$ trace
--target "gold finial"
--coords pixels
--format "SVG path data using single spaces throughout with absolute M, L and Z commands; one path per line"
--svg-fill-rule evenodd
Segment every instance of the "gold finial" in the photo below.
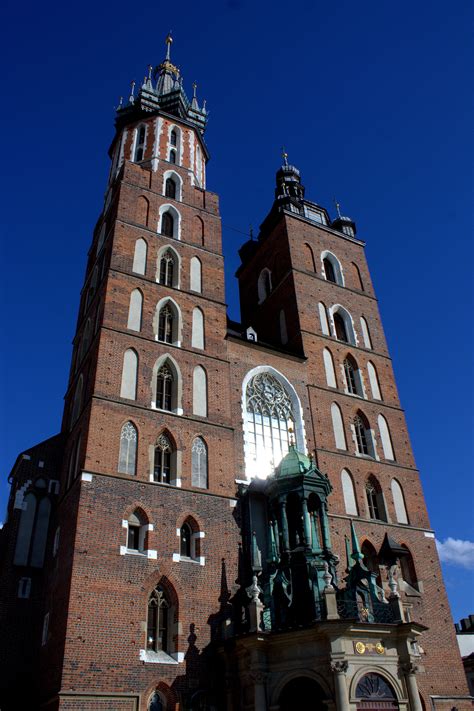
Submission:
M 173 39 L 171 35 L 171 30 L 170 30 L 167 36 L 165 41 L 167 45 L 167 47 L 166 60 L 170 61 L 170 50 Z
M 282 146 L 282 156 L 284 161 L 284 165 L 287 166 L 288 166 L 288 154 L 286 151 L 284 146 Z
M 294 446 L 295 442 L 294 443 L 294 438 L 293 436 L 294 432 L 293 428 L 290 427 L 288 430 L 290 441 L 289 442 L 290 446 Z

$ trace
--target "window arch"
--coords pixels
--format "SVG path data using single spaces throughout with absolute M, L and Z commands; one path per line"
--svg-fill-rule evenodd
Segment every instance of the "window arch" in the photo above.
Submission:
M 313 249 L 312 248 L 308 243 L 305 243 L 306 253 L 307 253 L 307 257 L 306 261 L 309 266 L 310 270 L 316 273 L 316 266 Z
M 78 467 L 80 455 L 82 437 L 80 433 L 75 444 L 71 447 L 69 459 L 67 481 L 67 486 L 70 486 L 77 476 L 78 472 Z
M 375 457 L 374 443 L 370 425 L 365 415 L 359 410 L 356 414 L 353 420 L 353 427 L 356 443 L 356 450 L 357 454 L 362 455 L 369 456 L 373 458 Z
M 121 384 L 120 397 L 132 400 L 136 400 L 136 398 L 138 363 L 138 355 L 134 349 L 127 349 L 124 354 L 123 359 L 122 377 Z
M 360 319 L 362 334 L 365 348 L 370 349 L 372 349 L 372 345 L 369 328 L 366 319 L 362 316 L 361 315 Z
M 143 275 L 146 273 L 147 247 L 148 248 L 147 242 L 143 239 L 139 238 L 135 243 L 134 255 L 132 268 L 132 272 Z
M 190 525 L 186 522 L 180 527 L 180 556 L 186 558 L 192 558 L 191 550 L 192 536 L 192 531 Z
M 201 365 L 194 367 L 193 376 L 193 414 L 198 416 L 207 417 L 207 375 L 205 370 Z
M 171 604 L 163 586 L 157 585 L 149 597 L 148 604 L 147 635 L 147 650 L 154 652 L 162 651 L 169 654 L 170 650 L 170 612 Z
M 168 154 L 170 163 L 176 164 L 180 163 L 181 143 L 181 130 L 175 125 L 169 126 L 169 149 Z
M 137 509 L 127 518 L 127 543 L 126 547 L 128 551 L 143 552 L 147 549 L 147 542 L 146 540 L 148 528 L 148 519 L 142 510 Z
M 378 376 L 375 366 L 372 362 L 368 361 L 367 368 L 372 395 L 373 399 L 382 400 L 382 398 Z
M 271 273 L 268 268 L 264 268 L 260 273 L 257 284 L 259 304 L 266 300 L 272 290 L 272 284 Z
M 83 396 L 83 375 L 81 374 L 77 383 L 74 395 L 73 402 L 71 418 L 71 427 L 74 425 L 78 418 L 82 408 Z
M 16 542 L 14 560 L 14 565 L 27 565 L 38 568 L 43 566 L 51 508 L 51 502 L 45 494 L 46 490 L 44 480 L 37 480 L 35 490 L 27 493 L 24 499 Z
M 157 439 L 154 448 L 153 471 L 153 481 L 166 484 L 174 484 L 176 481 L 176 448 L 167 432 L 162 432 Z
M 355 288 L 359 289 L 364 292 L 364 288 L 359 267 L 353 262 L 351 263 L 354 280 L 354 282 Z
M 163 247 L 158 254 L 158 267 L 157 280 L 159 283 L 169 287 L 179 288 L 180 260 L 179 256 L 175 250 L 170 247 Z
M 328 322 L 326 306 L 321 302 L 319 302 L 318 307 L 320 320 L 321 330 L 324 335 L 330 335 L 329 327 Z
M 136 130 L 135 142 L 134 159 L 135 162 L 139 162 L 143 160 L 145 148 L 146 134 L 146 126 L 142 124 Z
M 138 224 L 148 226 L 149 213 L 149 209 L 150 205 L 149 200 L 143 195 L 138 197 L 137 201 L 136 212 L 136 221 Z
M 190 516 L 188 516 L 179 529 L 180 535 L 180 558 L 191 559 L 203 565 L 205 561 L 204 557 L 201 557 L 201 547 L 200 543 L 205 534 L 199 531 L 199 528 L 195 520 Z
M 199 245 L 204 246 L 205 242 L 205 228 L 204 221 L 198 216 L 194 216 L 192 223 L 192 237 L 194 243 Z
M 375 476 L 371 475 L 367 480 L 365 490 L 367 499 L 369 518 L 376 520 L 387 521 L 384 499 L 381 487 Z
M 333 358 L 331 353 L 329 349 L 325 348 L 323 350 L 323 358 L 326 376 L 326 380 L 328 387 L 336 388 L 337 384 Z
M 181 404 L 182 394 L 182 383 L 180 371 L 175 361 L 169 355 L 165 355 L 157 360 L 153 369 L 152 392 L 152 407 L 173 412 L 177 414 L 182 414 Z
M 193 441 L 191 451 L 192 449 L 192 471 L 191 482 L 192 486 L 205 489 L 208 489 L 208 449 L 206 443 L 203 438 L 198 436 Z
M 141 330 L 142 312 L 143 297 L 142 292 L 138 289 L 136 289 L 131 292 L 130 299 L 128 317 L 127 328 L 138 332 Z
M 149 702 L 148 707 L 148 711 L 165 711 L 166 707 L 165 703 L 162 697 L 158 692 L 154 692 Z
M 190 290 L 201 293 L 202 289 L 202 265 L 199 257 L 193 256 L 190 261 Z
M 181 346 L 180 334 L 181 336 L 181 315 L 177 304 L 171 299 L 164 298 L 157 305 L 155 316 L 155 328 L 156 340 L 164 343 L 168 343 L 177 346 Z
M 355 345 L 357 345 L 352 319 L 348 311 L 340 305 L 336 305 L 331 308 L 331 312 L 333 324 L 333 333 L 337 340 Z
M 337 284 L 344 287 L 344 282 L 342 270 L 340 263 L 336 256 L 330 252 L 326 251 L 321 254 L 321 258 L 323 269 L 323 274 L 326 280 Z
M 364 397 L 363 385 L 360 371 L 357 363 L 351 354 L 348 354 L 344 360 L 343 364 L 347 390 L 348 394 L 356 395 L 360 397 Z
M 331 408 L 331 415 L 332 419 L 333 429 L 335 444 L 336 448 L 342 450 L 346 450 L 347 448 L 346 440 L 341 410 L 339 406 L 335 403 L 332 403 Z
M 409 522 L 406 509 L 405 499 L 402 488 L 400 484 L 396 479 L 392 479 L 391 488 L 397 522 L 403 524 L 408 524 Z
M 394 461 L 395 457 L 388 423 L 383 415 L 379 413 L 378 420 L 378 424 L 383 451 L 385 459 L 390 461 Z
M 182 192 L 183 182 L 181 177 L 175 170 L 169 170 L 165 172 L 163 178 L 163 192 L 164 196 L 174 200 L 181 201 L 182 197 Z
M 346 513 L 350 515 L 359 516 L 355 493 L 354 483 L 351 474 L 347 469 L 343 469 L 341 473 L 341 481 L 343 493 L 345 508 Z
M 122 426 L 120 440 L 118 472 L 135 476 L 136 472 L 137 447 L 138 443 L 138 434 L 137 429 L 132 421 L 128 421 Z
M 205 345 L 204 320 L 204 315 L 202 311 L 197 307 L 193 309 L 192 316 L 192 338 L 191 345 L 195 348 L 204 349 Z
M 159 221 L 158 232 L 163 235 L 169 237 L 179 240 L 181 232 L 181 215 L 175 207 L 169 204 L 161 205 L 159 212 Z

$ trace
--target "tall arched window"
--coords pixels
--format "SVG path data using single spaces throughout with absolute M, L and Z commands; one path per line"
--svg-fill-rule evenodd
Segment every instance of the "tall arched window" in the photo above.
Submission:
M 131 292 L 130 298 L 127 328 L 139 332 L 141 328 L 142 312 L 143 295 L 139 289 L 136 289 Z
M 165 211 L 161 218 L 161 234 L 165 236 L 172 237 L 174 236 L 174 218 L 170 211 Z
M 359 268 L 355 263 L 351 263 L 355 288 L 359 289 L 364 292 L 364 288 Z
M 258 292 L 259 303 L 262 303 L 268 297 L 272 290 L 271 272 L 268 268 L 264 268 L 260 273 L 257 286 Z
M 382 400 L 382 398 L 377 372 L 375 367 L 372 362 L 369 361 L 367 364 L 367 368 L 372 395 L 373 399 Z
M 146 273 L 147 245 L 146 241 L 139 237 L 135 244 L 134 256 L 132 270 L 135 273 L 143 275 Z
M 326 307 L 321 301 L 318 306 L 321 328 L 323 335 L 330 335 Z
M 326 280 L 336 283 L 336 278 L 333 265 L 332 264 L 329 260 L 330 259 L 325 258 L 323 261 L 324 270 L 326 278 Z
M 156 407 L 163 410 L 172 411 L 173 407 L 173 395 L 174 377 L 171 369 L 166 362 L 158 371 L 156 385 Z
M 118 472 L 131 475 L 136 475 L 136 464 L 138 437 L 137 430 L 135 426 L 132 422 L 128 421 L 122 427 L 120 438 L 119 460 L 118 467 Z
M 77 383 L 74 396 L 72 409 L 71 420 L 71 428 L 78 418 L 82 408 L 83 394 L 83 375 L 81 374 Z
M 202 267 L 201 262 L 198 257 L 195 256 L 191 258 L 190 265 L 190 289 L 196 292 L 201 293 L 202 289 Z
M 310 271 L 316 272 L 316 265 L 313 251 L 311 247 L 308 243 L 305 243 L 306 253 L 307 255 L 306 264 Z
M 353 426 L 356 440 L 357 454 L 374 457 L 374 448 L 372 435 L 369 423 L 364 414 L 359 410 L 353 420 Z
M 323 351 L 323 356 L 326 378 L 327 385 L 330 387 L 336 388 L 337 386 L 334 364 L 331 352 L 326 347 Z
M 142 195 L 138 197 L 136 208 L 135 220 L 138 224 L 147 226 L 149 217 L 150 203 L 146 197 Z
M 16 543 L 14 558 L 14 565 L 28 565 L 32 567 L 41 568 L 43 564 L 48 532 L 51 507 L 51 502 L 47 496 L 46 481 L 41 478 L 35 482 L 34 489 L 27 494 L 24 499 Z
M 193 440 L 192 447 L 192 486 L 207 489 L 208 487 L 208 453 L 205 441 L 201 437 L 197 437 Z
M 127 349 L 124 354 L 123 361 L 122 377 L 121 384 L 120 397 L 132 400 L 136 399 L 137 378 L 138 364 L 138 357 L 136 352 L 132 349 Z
M 145 126 L 141 125 L 138 129 L 137 132 L 135 150 L 134 161 L 139 162 L 143 160 L 145 146 L 146 130 Z
M 336 403 L 332 403 L 331 408 L 331 416 L 332 420 L 335 443 L 336 449 L 346 450 L 347 448 L 343 422 L 342 418 L 342 414 L 340 408 Z
M 323 274 L 328 281 L 335 283 L 341 286 L 344 286 L 344 281 L 342 273 L 342 269 L 339 261 L 335 255 L 330 252 L 323 252 L 322 255 Z
M 148 711 L 165 711 L 165 705 L 162 698 L 156 691 L 151 698 L 148 707 Z
M 370 349 L 372 349 L 372 344 L 368 325 L 366 319 L 362 316 L 360 319 L 362 334 L 365 348 Z
M 390 461 L 394 461 L 395 457 L 388 424 L 384 416 L 379 413 L 378 419 L 378 423 L 382 446 L 385 459 Z
M 184 523 L 180 529 L 180 557 L 190 558 L 192 557 L 191 552 L 192 533 L 190 525 L 188 523 Z
M 193 373 L 193 414 L 202 417 L 207 417 L 207 375 L 205 369 L 201 366 L 195 366 Z
M 159 280 L 161 284 L 165 285 L 170 287 L 175 286 L 174 281 L 176 265 L 174 256 L 170 250 L 166 250 L 162 255 L 160 261 L 160 273 Z
M 147 649 L 154 652 L 163 651 L 169 654 L 169 614 L 170 604 L 163 588 L 158 585 L 150 595 L 148 603 L 147 638 Z
M 172 148 L 171 150 L 170 148 L 169 158 L 169 162 L 173 164 L 176 164 L 177 160 L 176 161 L 177 157 L 176 150 Z
M 169 439 L 164 433 L 159 436 L 154 449 L 154 458 L 153 481 L 168 484 L 171 482 L 172 461 L 173 448 Z
M 176 199 L 176 183 L 174 179 L 170 177 L 166 179 L 165 186 L 165 196 L 172 199 Z
M 196 307 L 193 311 L 192 316 L 192 336 L 191 345 L 195 348 L 204 349 L 205 344 L 204 335 L 204 314 L 200 309 Z
M 352 477 L 349 471 L 344 468 L 341 473 L 341 481 L 342 485 L 345 508 L 346 513 L 350 515 L 358 516 L 358 510 L 356 501 L 354 485 Z
M 375 477 L 371 475 L 366 482 L 366 492 L 369 515 L 370 519 L 386 521 L 387 520 L 382 490 L 378 481 Z
M 167 343 L 173 343 L 174 317 L 174 313 L 168 302 L 161 309 L 159 313 L 158 326 L 158 340 Z
M 170 145 L 174 147 L 178 146 L 177 145 L 177 131 L 174 129 L 173 128 L 170 134 Z
M 268 372 L 263 372 L 254 376 L 249 382 L 246 389 L 246 405 L 248 416 L 247 440 L 251 458 L 266 470 L 262 474 L 268 473 L 278 464 L 288 451 L 289 439 L 289 429 L 294 429 L 295 421 L 291 399 L 288 393 L 278 379 Z
M 354 358 L 349 353 L 343 363 L 348 393 L 362 397 L 364 396 L 360 371 Z
M 409 522 L 406 509 L 405 500 L 402 488 L 398 481 L 396 479 L 392 479 L 391 488 L 395 511 L 397 522 L 403 524 L 408 524 Z

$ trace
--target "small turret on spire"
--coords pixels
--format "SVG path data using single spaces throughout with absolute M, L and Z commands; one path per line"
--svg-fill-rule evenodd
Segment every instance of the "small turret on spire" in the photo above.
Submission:
M 354 237 L 356 233 L 356 226 L 354 222 L 350 217 L 345 216 L 341 215 L 340 204 L 335 197 L 334 202 L 336 208 L 337 216 L 332 222 L 331 226 L 349 236 Z
M 131 81 L 131 90 L 129 98 L 129 103 L 133 105 L 135 100 L 134 93 L 136 83 L 133 79 L 133 81 Z
M 362 561 L 364 557 L 361 551 L 359 541 L 356 533 L 355 528 L 353 521 L 351 521 L 351 540 L 352 550 L 351 557 L 355 562 Z

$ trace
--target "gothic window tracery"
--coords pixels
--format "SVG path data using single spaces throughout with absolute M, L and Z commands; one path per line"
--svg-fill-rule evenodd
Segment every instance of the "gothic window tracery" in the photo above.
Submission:
M 174 379 L 173 374 L 166 362 L 159 370 L 157 374 L 156 403 L 156 407 L 164 410 L 171 411 L 172 409 L 172 391 Z
M 348 355 L 343 362 L 346 379 L 348 393 L 362 397 L 363 395 L 362 385 L 360 373 L 357 363 L 352 356 Z
M 167 250 L 162 256 L 160 260 L 160 283 L 169 287 L 174 286 L 173 282 L 175 266 L 175 261 L 171 252 L 172 251 Z
M 170 604 L 162 587 L 158 585 L 152 592 L 149 599 L 148 606 L 147 637 L 147 649 L 154 652 L 162 651 L 169 652 L 168 627 L 168 621 Z
M 359 411 L 355 416 L 353 420 L 353 424 L 356 440 L 358 454 L 373 457 L 374 455 L 372 436 L 369 424 L 364 415 Z
M 145 126 L 141 125 L 137 132 L 137 137 L 136 142 L 135 153 L 134 158 L 135 162 L 139 162 L 143 160 L 146 132 Z
M 248 443 L 251 457 L 257 461 L 267 461 L 273 469 L 288 451 L 289 439 L 289 430 L 294 428 L 294 416 L 291 399 L 289 395 L 277 378 L 268 372 L 263 372 L 254 376 L 247 385 L 246 394 L 246 405 L 249 416 L 248 429 Z
M 208 453 L 205 441 L 200 437 L 196 437 L 193 442 L 192 447 L 192 486 L 203 488 L 208 488 Z
M 158 340 L 167 343 L 173 343 L 173 327 L 174 315 L 169 305 L 167 304 L 160 310 L 159 317 Z
M 169 484 L 171 477 L 171 461 L 173 448 L 169 439 L 165 434 L 161 434 L 158 439 L 155 446 L 153 478 L 155 482 Z
M 136 464 L 137 442 L 138 441 L 137 430 L 133 423 L 129 421 L 123 425 L 121 432 L 120 441 L 119 459 L 118 472 L 126 474 L 135 475 L 136 471 Z
M 170 211 L 167 211 L 163 213 L 161 221 L 161 234 L 165 236 L 172 237 L 174 236 L 174 218 Z
M 369 512 L 369 518 L 376 520 L 386 520 L 386 516 L 384 502 L 381 488 L 379 483 L 374 476 L 370 476 L 366 483 L 366 493 Z

